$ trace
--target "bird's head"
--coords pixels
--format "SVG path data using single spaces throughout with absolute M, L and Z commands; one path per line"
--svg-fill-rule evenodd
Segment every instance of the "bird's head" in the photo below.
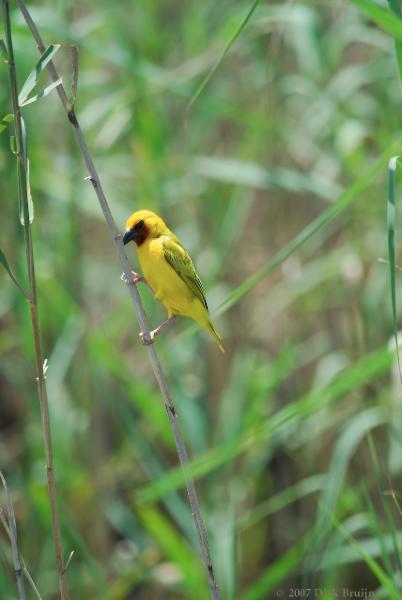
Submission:
M 123 238 L 123 243 L 126 244 L 133 240 L 139 247 L 147 238 L 158 237 L 169 230 L 163 220 L 156 214 L 148 210 L 138 210 L 127 219 L 125 232 Z

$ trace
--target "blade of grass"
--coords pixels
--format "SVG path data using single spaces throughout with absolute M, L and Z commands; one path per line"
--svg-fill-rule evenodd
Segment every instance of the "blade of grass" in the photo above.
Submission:
M 326 481 L 326 475 L 314 475 L 288 487 L 284 490 L 269 498 L 251 509 L 240 517 L 239 522 L 239 527 L 241 531 L 254 526 L 260 521 L 264 519 L 268 516 L 284 508 L 289 504 L 306 496 L 320 491 L 324 488 Z
M 328 179 L 317 175 L 283 167 L 269 168 L 264 167 L 257 163 L 249 160 L 242 160 L 217 156 L 210 157 L 204 156 L 197 156 L 189 162 L 188 167 L 191 172 L 209 179 L 241 185 L 246 187 L 267 190 L 278 188 L 299 194 L 313 194 L 324 199 L 328 203 L 340 195 L 342 189 L 339 185 Z
M 245 27 L 259 4 L 261 0 L 254 0 L 253 4 L 244 18 L 233 33 L 228 41 L 219 57 L 200 84 L 189 101 L 187 108 L 187 114 L 202 92 L 221 64 L 227 54 Z
M 387 575 L 377 562 L 365 552 L 361 545 L 345 528 L 336 518 L 333 514 L 332 519 L 334 525 L 341 534 L 355 549 L 377 579 L 388 591 L 390 595 L 389 598 L 393 600 L 401 600 L 401 596 L 395 586 L 393 582 Z
M 1 58 L 5 61 L 3 62 L 7 62 L 8 58 L 8 54 L 6 45 L 3 39 L 1 37 L 0 40 L 0 52 Z
M 34 209 L 30 186 L 30 166 L 28 156 L 28 146 L 26 128 L 25 122 L 19 111 L 18 113 L 18 118 L 20 122 L 21 136 L 20 153 L 20 161 L 18 162 L 19 184 L 21 187 L 22 193 L 20 193 L 20 205 L 19 212 L 21 225 L 25 226 L 26 223 L 31 224 L 34 218 Z
M 250 277 L 230 293 L 222 303 L 212 312 L 218 314 L 226 311 L 242 297 L 253 289 L 260 281 L 288 258 L 292 254 L 297 250 L 315 233 L 332 222 L 341 212 L 345 210 L 358 195 L 367 188 L 374 178 L 385 166 L 394 152 L 396 148 L 400 146 L 400 141 L 385 151 L 369 171 L 362 177 L 345 191 L 333 205 L 324 211 L 301 231 L 287 244 L 281 248 L 277 254 L 260 268 L 255 274 Z
M 391 300 L 394 336 L 396 349 L 398 369 L 401 382 L 402 384 L 402 373 L 400 359 L 398 337 L 397 308 L 396 299 L 396 285 L 395 280 L 396 276 L 395 255 L 395 233 L 396 211 L 396 203 L 397 199 L 396 190 L 397 171 L 399 156 L 394 156 L 389 160 L 388 177 L 387 217 L 387 239 L 389 266 Z
M 120 354 L 116 348 L 110 346 L 107 340 L 102 336 L 95 333 L 89 337 L 89 348 L 91 353 L 98 362 L 103 368 L 107 368 L 109 373 L 113 374 L 116 379 L 124 385 L 128 399 L 133 403 L 156 433 L 160 437 L 172 448 L 173 443 L 166 418 L 165 414 L 161 411 L 157 396 L 153 389 L 143 384 L 135 378 L 127 367 L 122 362 Z
M 400 574 L 402 573 L 402 563 L 400 550 L 396 535 L 396 529 L 391 510 L 390 509 L 388 503 L 385 498 L 384 488 L 385 488 L 379 461 L 373 437 L 369 430 L 367 437 L 371 457 L 377 482 L 378 489 L 382 506 L 386 517 L 388 528 L 390 532 L 392 540 L 395 557 L 397 562 Z
M 47 86 L 42 90 L 33 96 L 32 96 L 20 104 L 20 107 L 24 107 L 33 103 L 40 99 L 45 97 L 54 89 L 63 82 L 61 77 L 57 81 L 53 82 Z
M 362 12 L 375 23 L 385 31 L 400 41 L 402 41 L 402 21 L 390 11 L 375 3 L 370 0 L 350 0 L 353 4 L 357 5 Z
M 247 588 L 244 593 L 240 596 L 240 600 L 265 600 L 271 596 L 271 592 L 281 584 L 298 566 L 302 562 L 306 548 L 308 544 L 308 536 L 306 536 L 299 541 L 291 548 L 283 554 L 264 571 L 262 575 Z M 277 595 L 279 598 L 282 594 Z
M 390 558 L 390 553 L 387 548 L 386 541 L 382 528 L 379 515 L 378 514 L 378 509 L 374 506 L 366 481 L 362 481 L 363 495 L 367 508 L 367 513 L 370 519 L 370 524 L 377 540 L 378 540 L 379 554 L 381 556 L 383 565 L 390 577 L 393 577 L 394 570 Z
M 339 374 L 326 387 L 310 392 L 264 420 L 260 425 L 253 427 L 232 439 L 215 447 L 194 459 L 187 467 L 194 479 L 207 475 L 260 443 L 264 443 L 286 427 L 307 417 L 344 394 L 361 386 L 388 369 L 394 359 L 394 353 L 385 347 L 366 355 L 356 364 Z M 143 487 L 136 493 L 137 502 L 153 502 L 184 485 L 183 475 L 176 467 L 159 479 Z
M 0 133 L 6 129 L 11 122 L 13 122 L 14 118 L 14 115 L 12 114 L 6 114 L 0 122 Z
M 188 597 L 201 600 L 207 597 L 208 591 L 204 583 L 200 566 L 192 549 L 184 541 L 161 511 L 157 510 L 155 506 L 137 507 L 138 515 L 145 526 L 147 530 L 151 532 L 153 537 L 160 545 L 167 557 L 180 566 L 184 576 L 184 580 L 183 584 L 187 589 Z
M 22 287 L 17 280 L 12 270 L 4 253 L 0 247 L 0 262 L 1 264 L 4 268 L 13 282 L 18 288 L 27 300 L 29 300 L 29 296 Z
M 330 533 L 331 523 L 330 518 L 336 511 L 339 498 L 350 461 L 358 446 L 370 430 L 384 423 L 385 415 L 377 408 L 369 408 L 353 417 L 346 426 L 337 440 L 331 461 L 326 483 L 320 497 L 318 513 L 312 533 L 311 548 L 307 561 L 309 570 L 313 571 L 319 564 L 323 548 Z
M 34 68 L 29 75 L 21 89 L 18 96 L 18 100 L 19 106 L 24 105 L 30 93 L 33 89 L 37 83 L 39 78 L 40 74 L 47 65 L 52 59 L 59 49 L 60 45 L 51 44 L 42 54 L 36 64 Z
M 399 76 L 402 83 L 402 40 L 394 38 L 395 50 L 396 56 Z M 400 0 L 388 0 L 388 5 L 391 11 L 395 14 L 398 19 L 402 22 L 402 13 L 400 4 Z

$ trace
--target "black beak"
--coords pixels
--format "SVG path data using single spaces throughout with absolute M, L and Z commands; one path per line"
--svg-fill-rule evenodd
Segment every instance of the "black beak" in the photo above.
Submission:
M 131 241 L 134 240 L 138 232 L 136 232 L 135 228 L 131 229 L 127 229 L 124 234 L 123 239 L 123 244 L 125 245 Z

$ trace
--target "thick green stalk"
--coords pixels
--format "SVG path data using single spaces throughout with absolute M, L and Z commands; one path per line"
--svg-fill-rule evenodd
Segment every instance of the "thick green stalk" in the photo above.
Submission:
M 62 600 L 69 600 L 66 574 L 64 564 L 62 543 L 57 504 L 57 497 L 53 461 L 53 454 L 46 381 L 44 370 L 44 360 L 42 350 L 39 318 L 33 247 L 31 226 L 29 218 L 27 183 L 27 158 L 24 151 L 23 130 L 21 112 L 18 100 L 18 88 L 12 41 L 9 7 L 9 0 L 3 0 L 3 16 L 7 47 L 10 85 L 14 116 L 17 160 L 18 168 L 18 186 L 20 202 L 23 214 L 26 249 L 26 255 L 29 285 L 29 298 L 31 319 L 35 352 L 35 357 L 38 387 L 46 461 L 46 468 L 49 498 L 50 502 L 53 535 L 60 590 Z

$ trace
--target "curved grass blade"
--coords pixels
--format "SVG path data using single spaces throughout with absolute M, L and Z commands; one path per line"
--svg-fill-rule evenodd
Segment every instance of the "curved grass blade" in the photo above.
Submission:
M 401 596 L 398 591 L 393 582 L 387 575 L 380 565 L 367 553 L 361 545 L 346 529 L 336 518 L 333 514 L 331 518 L 335 527 L 341 534 L 355 549 L 374 575 L 375 575 L 378 580 L 388 591 L 390 600 L 401 600 Z
M 241 515 L 238 522 L 239 531 L 242 531 L 254 526 L 261 521 L 292 503 L 306 496 L 323 490 L 326 484 L 327 476 L 323 474 L 309 476 L 308 477 L 294 484 L 289 486 L 284 490 L 270 497 Z
M 47 96 L 49 93 L 59 85 L 62 84 L 62 78 L 59 78 L 59 79 L 45 87 L 45 88 L 33 96 L 29 98 L 21 104 L 19 106 L 24 107 L 35 102 L 40 99 Z
M 4 253 L 0 247 L 0 262 L 1 264 L 4 268 L 13 282 L 18 288 L 27 300 L 29 300 L 29 297 L 17 280 L 12 270 Z
M 182 585 L 186 588 L 186 597 L 193 600 L 196 599 L 204 600 L 209 597 L 204 581 L 202 569 L 197 555 L 176 530 L 167 517 L 156 506 L 141 506 L 136 509 L 139 517 L 146 530 L 149 531 L 167 557 L 179 566 L 183 573 L 184 577 Z
M 383 424 L 386 420 L 385 415 L 376 407 L 372 407 L 355 415 L 344 428 L 335 445 L 327 477 L 326 485 L 322 489 L 316 520 L 311 533 L 311 545 L 306 558 L 308 571 L 312 572 L 320 563 L 320 558 L 327 543 L 331 530 L 331 515 L 336 514 L 338 502 L 351 459 L 356 454 L 356 449 L 363 439 L 375 428 Z
M 1 37 L 0 40 L 0 55 L 4 62 L 7 62 L 8 58 L 8 53 L 6 45 L 3 39 Z
M 18 163 L 18 168 L 21 169 L 22 178 L 22 183 L 26 188 L 26 194 L 20 194 L 20 203 L 19 212 L 21 224 L 24 226 L 28 218 L 30 224 L 32 223 L 34 218 L 34 209 L 30 186 L 30 165 L 28 157 L 27 136 L 25 122 L 21 116 L 22 142 L 22 148 L 24 167 Z
M 12 114 L 6 114 L 0 122 L 0 133 L 7 128 L 10 123 L 13 122 L 14 118 L 14 115 Z
M 396 39 L 402 42 L 402 21 L 392 12 L 384 8 L 370 0 L 351 0 L 353 4 L 357 5 L 365 15 L 385 31 Z
M 397 531 L 392 512 L 389 507 L 389 503 L 386 500 L 385 487 L 383 475 L 380 465 L 380 463 L 373 436 L 368 432 L 367 439 L 371 458 L 374 469 L 379 495 L 383 509 L 386 518 L 387 526 L 391 536 L 392 543 L 394 554 L 400 575 L 402 572 L 402 562 L 400 549 L 397 538 Z M 378 522 L 378 512 L 374 507 L 369 497 L 369 501 L 371 505 L 371 513 L 373 516 L 373 522 Z M 384 565 L 387 565 L 387 560 L 389 563 L 389 554 L 384 551 L 382 553 Z M 392 565 L 388 572 L 392 576 L 394 572 Z M 378 537 L 381 542 L 381 533 L 379 533 Z M 377 529 L 381 528 L 381 524 L 378 524 Z
M 402 83 L 402 41 L 398 39 L 394 38 L 395 50 L 398 69 L 399 75 Z M 400 0 L 388 0 L 388 5 L 391 11 L 395 14 L 398 19 L 402 22 L 402 13 L 400 5 Z
M 260 424 L 249 428 L 238 435 L 214 447 L 193 459 L 186 469 L 187 473 L 176 466 L 157 480 L 142 487 L 135 495 L 135 502 L 153 502 L 181 487 L 185 484 L 185 476 L 189 473 L 196 480 L 216 470 L 259 444 L 264 443 L 292 424 L 299 423 L 309 416 L 343 395 L 364 385 L 388 369 L 394 360 L 394 354 L 387 347 L 383 347 L 365 356 L 357 363 L 339 374 L 326 386 L 308 393 L 280 410 L 264 419 Z
M 197 156 L 191 161 L 190 166 L 191 171 L 206 178 L 227 183 L 231 183 L 264 190 L 270 190 L 274 188 L 282 189 L 297 193 L 309 193 L 325 199 L 328 203 L 340 195 L 342 188 L 327 178 L 318 176 L 312 173 L 306 173 L 282 167 L 267 168 L 251 161 L 220 157 Z
M 219 314 L 227 310 L 243 296 L 253 289 L 262 279 L 287 259 L 293 253 L 301 247 L 311 236 L 330 223 L 344 210 L 348 207 L 351 203 L 361 192 L 367 188 L 375 176 L 383 169 L 390 157 L 391 151 L 388 149 L 378 160 L 370 170 L 361 178 L 344 192 L 334 204 L 324 211 L 293 238 L 289 243 L 282 247 L 276 255 L 266 263 L 255 273 L 229 294 L 226 298 L 212 313 Z M 391 148 L 395 148 L 394 144 Z
M 11 152 L 15 155 L 17 155 L 17 150 L 16 145 L 15 136 L 11 135 L 13 136 L 10 136 L 10 148 Z
M 241 595 L 240 600 L 265 600 L 270 596 L 274 589 L 278 587 L 290 574 L 294 572 L 301 563 L 304 557 L 305 551 L 308 546 L 309 535 L 307 534 L 299 541 L 282 555 L 264 571 L 262 575 L 247 588 L 245 592 Z M 282 595 L 282 591 L 278 590 L 277 598 Z
M 261 0 L 255 0 L 245 17 L 233 33 L 219 57 L 200 84 L 191 98 L 187 107 L 187 114 L 217 70 L 232 46 L 247 24 Z
M 389 162 L 388 175 L 389 175 L 388 184 L 387 213 L 387 240 L 389 264 L 391 301 L 394 335 L 395 341 L 398 367 L 400 379 L 402 384 L 402 375 L 399 352 L 397 316 L 396 295 L 395 275 L 396 271 L 395 260 L 395 232 L 396 210 L 396 187 L 398 160 L 402 157 L 398 155 L 392 157 Z
M 46 49 L 40 57 L 36 64 L 34 68 L 31 72 L 23 85 L 18 98 L 18 102 L 21 107 L 24 104 L 33 88 L 34 88 L 38 81 L 40 74 L 57 52 L 61 46 L 58 44 L 52 44 Z

